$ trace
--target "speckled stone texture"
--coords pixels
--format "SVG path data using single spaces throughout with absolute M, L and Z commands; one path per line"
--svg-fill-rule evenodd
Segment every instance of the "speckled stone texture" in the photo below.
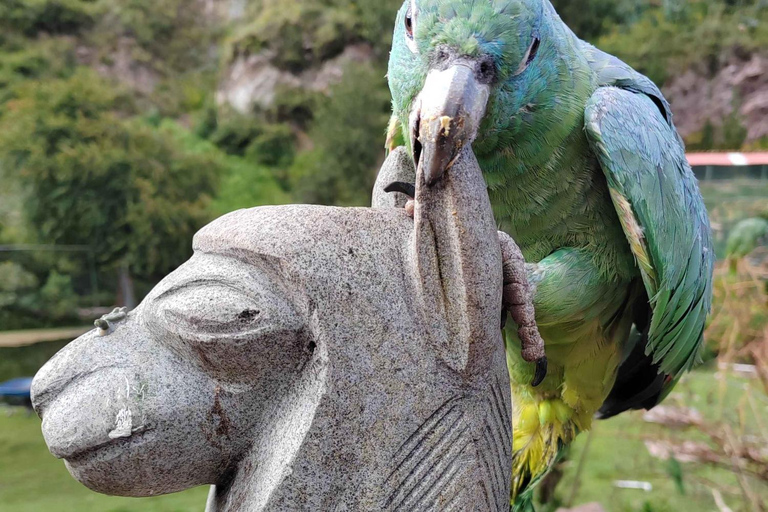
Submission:
M 162 281 L 128 318 L 113 321 L 108 330 L 95 330 L 72 342 L 39 371 L 33 385 L 33 404 L 43 420 L 43 433 L 52 454 L 63 459 L 74 477 L 93 490 L 114 495 L 147 496 L 178 491 L 200 484 L 213 484 L 208 511 L 427 511 L 508 510 L 511 457 L 511 412 L 508 375 L 499 327 L 502 299 L 501 252 L 483 178 L 469 149 L 434 187 L 418 182 L 414 219 L 401 208 L 404 198 L 376 192 L 378 209 L 305 206 L 262 207 L 234 212 L 203 228 L 194 239 L 194 257 Z M 411 181 L 403 152 L 394 152 L 381 172 L 387 179 Z

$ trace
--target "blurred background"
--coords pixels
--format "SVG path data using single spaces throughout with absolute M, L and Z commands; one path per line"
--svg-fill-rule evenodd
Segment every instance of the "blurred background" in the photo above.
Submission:
M 100 496 L 77 484 L 44 446 L 37 417 L 28 412 L 27 381 L 49 357 L 115 305 L 134 306 L 154 284 L 191 255 L 191 236 L 209 220 L 237 208 L 293 202 L 367 206 L 376 171 L 383 160 L 384 133 L 390 112 L 385 73 L 397 0 L 4 0 L 0 1 L 0 384 L 0 502 L 0 511 L 201 511 L 207 490 L 202 488 L 171 496 L 141 500 Z M 597 423 L 591 434 L 584 434 L 542 489 L 542 509 L 575 508 L 585 511 L 768 511 L 768 249 L 768 192 L 768 144 L 768 0 L 557 0 L 555 6 L 576 34 L 628 62 L 663 87 L 690 152 L 721 152 L 690 155 L 713 223 L 719 257 L 713 314 L 707 331 L 707 363 L 684 380 L 661 408 Z

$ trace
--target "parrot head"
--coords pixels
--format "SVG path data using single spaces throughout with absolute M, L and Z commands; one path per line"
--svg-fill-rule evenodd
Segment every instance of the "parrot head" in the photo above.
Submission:
M 515 145 L 515 140 L 525 131 L 541 140 L 562 114 L 564 102 L 560 96 L 566 96 L 565 59 L 559 58 L 572 35 L 562 23 L 548 0 L 406 0 L 397 17 L 388 73 L 394 113 L 417 166 L 422 164 L 427 182 L 434 183 L 450 166 L 462 147 L 477 140 L 475 146 L 484 145 L 490 150 Z

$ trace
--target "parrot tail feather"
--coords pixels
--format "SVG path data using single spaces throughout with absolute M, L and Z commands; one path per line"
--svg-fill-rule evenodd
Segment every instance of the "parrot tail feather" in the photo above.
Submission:
M 515 442 L 513 459 L 510 503 L 512 512 L 528 512 L 533 511 L 533 491 L 538 483 L 558 461 L 567 447 L 577 434 L 577 429 L 572 421 L 547 423 L 539 426 L 531 436 L 522 431 L 519 437 L 515 431 Z M 524 438 L 525 444 L 519 444 Z

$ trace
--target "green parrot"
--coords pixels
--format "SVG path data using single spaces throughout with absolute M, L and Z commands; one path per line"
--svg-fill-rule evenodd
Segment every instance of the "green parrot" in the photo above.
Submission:
M 730 273 L 735 274 L 738 269 L 738 261 L 747 257 L 751 254 L 759 247 L 768 246 L 768 219 L 760 217 L 755 217 L 742 220 L 733 227 L 728 236 L 726 248 L 727 259 L 729 262 Z M 756 258 L 758 263 L 761 258 Z
M 726 252 L 729 259 L 738 259 L 743 258 L 753 251 L 758 247 L 762 245 L 768 245 L 768 219 L 759 217 L 741 220 L 730 232 L 727 242 Z
M 471 144 L 482 169 L 500 228 L 516 240 L 529 264 L 528 277 L 534 289 L 535 318 L 545 344 L 549 370 L 541 383 L 536 376 L 536 364 L 524 361 L 514 326 L 505 331 L 514 410 L 512 503 L 520 510 L 529 504 L 534 486 L 577 434 L 590 428 L 593 417 L 609 417 L 629 409 L 652 408 L 667 395 L 682 374 L 697 363 L 711 302 L 714 255 L 708 217 L 665 98 L 651 81 L 618 59 L 582 41 L 563 23 L 548 0 L 407 0 L 398 12 L 388 72 L 394 110 L 388 133 L 388 146 L 405 145 L 422 168 L 428 184 L 437 182 L 464 146 Z

